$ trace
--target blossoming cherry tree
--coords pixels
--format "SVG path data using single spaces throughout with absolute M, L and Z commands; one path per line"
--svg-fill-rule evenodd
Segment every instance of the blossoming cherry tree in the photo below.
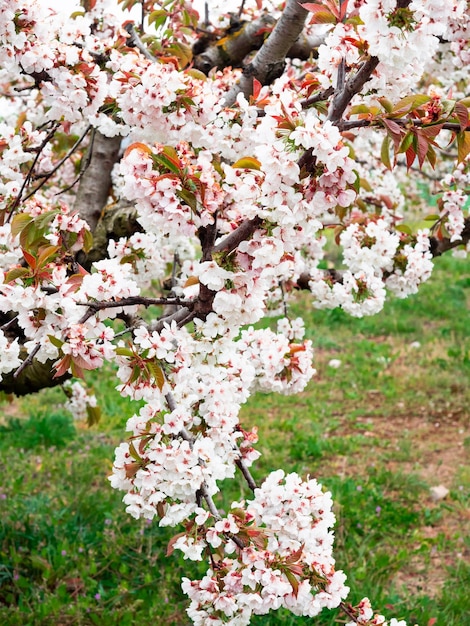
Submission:
M 53 12 L 37 0 L 4 0 L 0 7 L 0 68 L 2 105 L 0 115 L 0 388 L 21 395 L 57 384 L 65 384 L 71 409 L 97 417 L 96 401 L 77 381 L 112 361 L 120 395 L 143 401 L 141 410 L 127 420 L 128 440 L 117 448 L 110 485 L 123 491 L 127 513 L 179 529 L 167 551 L 180 550 L 186 559 L 208 562 L 207 573 L 198 580 L 183 579 L 183 589 L 191 601 L 187 613 L 197 626 L 247 625 L 251 617 L 284 607 L 298 615 L 314 617 L 323 609 L 341 608 L 350 624 L 387 624 L 365 598 L 356 608 L 347 603 L 346 576 L 334 568 L 332 499 L 314 479 L 277 469 L 257 484 L 249 470 L 258 457 L 256 428 L 247 429 L 239 420 L 240 408 L 255 391 L 295 394 L 303 390 L 314 373 L 312 343 L 304 338 L 303 321 L 288 316 L 288 304 L 300 288 L 309 292 L 312 307 L 341 309 L 356 317 L 378 313 L 389 293 L 404 299 L 431 276 L 434 257 L 450 250 L 464 256 L 470 237 L 468 207 L 470 135 L 467 69 L 470 58 L 467 0 L 392 0 L 244 1 L 231 12 L 213 1 L 204 19 L 190 1 L 87 0 L 69 16 Z M 430 227 L 413 230 L 406 219 L 421 173 L 433 182 L 438 201 L 434 214 L 415 202 L 411 223 L 424 218 Z M 216 501 L 225 481 L 240 472 L 252 493 L 222 512 Z M 341 266 L 328 267 L 325 254 L 325 243 L 339 244 Z M 278 320 L 268 328 L 254 326 L 268 315 Z M 392 617 L 389 626 L 404 625 Z

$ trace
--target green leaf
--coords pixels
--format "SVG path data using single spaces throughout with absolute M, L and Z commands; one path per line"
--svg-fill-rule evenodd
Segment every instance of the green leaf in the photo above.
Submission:
M 465 131 L 468 125 L 469 121 L 469 113 L 467 107 L 460 102 L 456 102 L 454 112 L 459 121 L 460 127 L 461 132 Z
M 46 246 L 40 248 L 38 252 L 39 252 L 38 256 L 37 261 L 38 266 L 40 267 L 46 264 L 50 260 L 55 257 L 57 252 L 61 248 L 58 246 L 54 246 L 50 245 Z
M 11 223 L 11 232 L 13 236 L 16 236 L 22 232 L 25 227 L 33 221 L 33 219 L 31 215 L 24 213 L 18 213 L 12 218 Z
M 153 156 L 153 160 L 168 170 L 172 173 L 179 176 L 181 172 L 181 164 L 173 159 L 163 152 Z
M 140 462 L 141 460 L 141 458 L 136 449 L 133 442 L 131 441 L 129 444 L 129 452 L 131 457 L 135 460 Z
M 404 137 L 401 142 L 398 151 L 400 153 L 404 153 L 409 149 L 413 142 L 414 136 L 414 132 L 413 134 L 410 130 Z
M 458 158 L 459 163 L 463 162 L 467 156 L 470 152 L 470 130 L 465 132 L 457 133 Z
M 433 147 L 429 144 L 426 157 L 432 168 L 434 169 L 437 161 L 437 157 L 436 152 Z
M 292 592 L 295 598 L 297 596 L 299 588 L 299 582 L 297 578 L 292 571 L 290 571 L 287 567 L 284 571 L 284 572 L 292 588 Z
M 395 229 L 398 230 L 398 231 L 408 235 L 412 235 L 412 231 L 410 227 L 406 224 L 400 224 L 395 227 Z
M 352 115 L 359 114 L 368 114 L 370 111 L 370 107 L 364 104 L 360 104 L 352 107 L 350 112 Z
M 46 230 L 52 220 L 59 214 L 59 210 L 51 210 L 53 211 L 48 211 L 34 218 L 34 222 L 36 227 L 41 230 Z
M 422 94 L 417 94 L 404 97 L 394 106 L 392 113 L 397 116 L 401 116 L 407 113 L 420 107 L 430 101 L 431 98 L 429 96 Z
M 247 157 L 243 157 L 236 161 L 232 166 L 233 168 L 248 169 L 261 170 L 261 162 L 254 157 L 248 156 Z
M 83 236 L 84 240 L 83 245 L 83 252 L 88 253 L 91 249 L 93 245 L 93 235 L 90 230 L 86 229 L 84 229 Z
M 149 361 L 147 364 L 148 369 L 158 386 L 161 391 L 164 385 L 165 381 L 164 373 L 162 369 L 157 363 L 153 361 Z
M 385 97 L 382 97 L 378 99 L 378 100 L 381 105 L 387 113 L 391 113 L 393 110 L 393 103 Z
M 176 195 L 187 205 L 191 208 L 192 211 L 197 212 L 197 200 L 195 194 L 191 192 L 186 189 L 181 189 L 183 190 L 178 191 Z
M 65 342 L 58 338 L 53 335 L 48 335 L 49 340 L 52 345 L 59 349 L 61 349 Z
M 124 356 L 132 358 L 134 355 L 134 354 L 129 348 L 123 347 L 116 347 L 115 351 L 116 355 L 120 356 Z
M 392 169 L 391 165 L 390 156 L 390 139 L 389 135 L 385 135 L 381 148 L 381 160 L 385 167 L 390 170 Z
M 88 404 L 86 408 L 87 416 L 87 424 L 88 426 L 92 426 L 100 421 L 101 417 L 101 410 L 98 406 L 94 407 L 93 407 Z
M 14 268 L 5 273 L 4 282 L 6 284 L 14 281 L 18 279 L 18 278 L 22 278 L 30 275 L 30 270 L 26 268 Z
M 163 16 L 165 20 L 168 16 L 168 12 L 162 9 L 160 10 L 156 10 L 151 12 L 148 17 L 148 24 L 150 25 L 156 21 L 159 18 Z

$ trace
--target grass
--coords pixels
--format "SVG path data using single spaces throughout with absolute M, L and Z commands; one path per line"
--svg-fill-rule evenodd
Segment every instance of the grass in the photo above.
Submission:
M 336 510 L 336 556 L 338 566 L 347 572 L 353 604 L 367 594 L 380 612 L 407 620 L 410 625 L 465 626 L 470 612 L 470 540 L 468 536 L 470 485 L 468 458 L 470 449 L 469 410 L 470 341 L 468 332 L 470 281 L 468 263 L 447 257 L 438 260 L 435 274 L 418 295 L 406 300 L 390 300 L 381 315 L 356 321 L 338 311 L 314 311 L 308 304 L 308 296 L 300 295 L 292 313 L 305 316 L 308 336 L 315 344 L 317 374 L 304 393 L 293 397 L 271 395 L 254 397 L 242 412 L 243 425 L 259 425 L 261 458 L 253 470 L 258 480 L 277 467 L 317 477 L 333 494 Z M 107 485 L 115 446 L 122 440 L 125 422 L 137 406 L 114 393 L 111 372 L 93 381 L 104 415 L 101 423 L 90 429 L 73 423 L 63 408 L 64 396 L 57 388 L 22 400 L 3 399 L 0 430 L 0 625 L 49 626 L 161 624 L 187 626 L 186 601 L 180 589 L 180 577 L 197 571 L 197 567 L 173 555 L 169 561 L 165 550 L 173 531 L 127 517 L 119 494 Z M 339 615 L 332 610 L 311 621 L 281 611 L 252 620 L 255 626 L 291 626 L 311 624 L 334 626 Z M 450 491 L 444 500 L 432 501 L 429 488 L 443 483 Z M 332 358 L 342 361 L 337 370 L 329 365 Z M 238 495 L 234 489 L 225 495 L 227 502 Z

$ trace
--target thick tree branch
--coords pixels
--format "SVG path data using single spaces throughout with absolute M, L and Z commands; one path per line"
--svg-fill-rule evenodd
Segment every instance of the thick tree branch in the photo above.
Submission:
M 360 92 L 365 84 L 369 81 L 373 73 L 380 62 L 378 57 L 370 56 L 362 65 L 356 73 L 347 80 L 343 87 L 341 83 L 344 81 L 339 81 L 335 95 L 331 104 L 328 115 L 328 119 L 334 123 L 339 122 L 344 112 L 354 96 Z M 400 9 L 408 7 L 412 0 L 398 0 L 396 9 Z
M 374 71 L 379 63 L 379 59 L 374 56 L 366 60 L 355 74 L 347 80 L 342 90 L 338 91 L 333 98 L 328 115 L 328 119 L 334 123 L 338 123 L 347 107 L 355 95 L 361 91 L 365 83 L 369 81 Z
M 286 57 L 288 52 L 302 32 L 308 12 L 302 8 L 297 0 L 288 0 L 285 8 L 273 31 L 256 55 L 251 63 L 244 69 L 243 74 L 238 83 L 229 91 L 224 99 L 226 106 L 231 106 L 235 101 L 239 93 L 243 93 L 247 98 L 253 91 L 253 77 L 263 84 L 268 84 L 281 75 L 284 70 Z
M 5 374 L 0 382 L 0 390 L 8 394 L 12 393 L 18 396 L 28 395 L 39 391 L 44 388 L 53 387 L 63 384 L 67 380 L 71 378 L 71 374 L 66 374 L 59 378 L 54 378 L 54 371 L 53 367 L 54 361 L 50 360 L 43 363 L 33 358 L 15 377 L 15 374 L 19 371 Z
M 118 158 L 121 141 L 121 136 L 109 138 L 95 130 L 93 139 L 90 144 L 91 156 L 89 165 L 81 178 L 75 201 L 74 208 L 89 225 L 92 232 L 94 232 L 108 198 L 111 186 L 111 171 Z
M 251 22 L 243 22 L 239 29 L 224 35 L 194 57 L 194 66 L 206 74 L 213 68 L 222 69 L 230 66 L 234 68 L 243 66 L 243 62 L 249 53 L 255 50 L 259 50 L 265 41 L 267 30 L 272 30 L 277 22 L 268 14 L 263 14 Z M 290 58 L 298 58 L 305 61 L 324 41 L 324 37 L 310 37 L 301 34 L 287 52 L 286 56 Z
M 464 222 L 464 228 L 461 234 L 461 238 L 452 242 L 448 237 L 440 239 L 434 236 L 430 237 L 431 245 L 431 252 L 434 257 L 440 256 L 446 252 L 462 245 L 467 245 L 470 241 L 470 217 L 467 217 Z
M 228 235 L 213 248 L 213 253 L 224 252 L 229 253 L 237 248 L 238 245 L 243 241 L 249 238 L 261 225 L 262 221 L 259 217 L 252 218 L 254 219 L 244 221 L 238 228 Z

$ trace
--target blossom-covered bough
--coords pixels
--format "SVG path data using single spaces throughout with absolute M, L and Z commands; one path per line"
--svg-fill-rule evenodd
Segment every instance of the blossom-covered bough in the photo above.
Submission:
M 88 0 L 68 17 L 56 15 L 36 0 L 4 0 L 0 7 L 0 152 L 1 285 L 0 290 L 0 389 L 20 395 L 65 382 L 71 409 L 96 415 L 95 401 L 74 380 L 113 361 L 122 395 L 143 401 L 143 408 L 127 422 L 130 439 L 118 447 L 110 484 L 123 492 L 128 513 L 184 529 L 170 541 L 169 551 L 180 550 L 187 559 L 208 561 L 208 572 L 199 580 L 184 579 L 183 588 L 191 600 L 188 613 L 196 625 L 249 624 L 250 616 L 285 607 L 298 615 L 310 616 L 340 606 L 350 624 L 386 624 L 365 599 L 356 607 L 348 606 L 344 573 L 334 570 L 332 500 L 315 480 L 277 470 L 258 486 L 248 469 L 258 457 L 256 429 L 248 430 L 239 422 L 239 409 L 256 390 L 293 394 L 302 390 L 313 375 L 311 342 L 304 339 L 303 321 L 288 317 L 288 302 L 297 289 L 309 290 L 313 307 L 341 307 L 355 317 L 379 312 L 388 292 L 403 298 L 414 293 L 432 272 L 433 257 L 450 250 L 464 256 L 470 237 L 468 209 L 470 135 L 467 69 L 470 58 L 467 0 L 326 0 L 301 4 L 298 0 L 242 2 L 231 12 L 214 1 L 201 19 L 190 1 L 125 0 L 124 9 L 140 6 L 137 21 L 114 10 L 111 0 Z M 253 494 L 221 513 L 216 503 L 222 481 L 241 472 Z M 418 203 L 420 171 L 439 199 L 433 213 Z M 328 269 L 324 249 L 328 240 L 341 246 L 342 266 Z M 254 324 L 267 315 L 278 316 L 277 330 L 255 328 Z M 411 228 L 424 219 L 430 228 Z

